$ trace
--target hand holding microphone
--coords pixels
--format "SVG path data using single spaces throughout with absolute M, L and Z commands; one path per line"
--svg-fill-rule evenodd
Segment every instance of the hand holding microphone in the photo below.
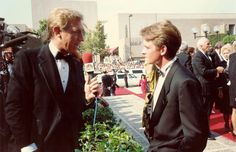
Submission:
M 98 99 L 97 97 L 101 89 L 99 88 L 101 88 L 97 80 L 97 77 L 94 77 L 94 68 L 93 64 L 92 53 L 87 52 L 82 55 L 82 59 L 84 64 L 84 71 L 88 74 L 85 77 L 85 94 L 86 100 L 89 102 L 86 104 L 90 104 L 94 101 L 93 99 L 95 98 L 95 105 L 94 112 L 93 123 L 93 127 L 95 124 L 97 111 L 98 105 Z
M 101 89 L 99 84 L 97 80 L 97 77 L 93 77 L 95 76 L 94 73 L 94 68 L 93 64 L 92 53 L 87 52 L 82 55 L 82 59 L 84 64 L 84 71 L 86 72 L 85 81 L 85 93 L 86 99 L 89 103 L 93 101 L 93 100 L 99 93 Z

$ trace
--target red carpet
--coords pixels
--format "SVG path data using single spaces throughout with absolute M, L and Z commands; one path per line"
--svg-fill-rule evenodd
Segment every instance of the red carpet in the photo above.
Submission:
M 145 95 L 143 94 L 137 94 L 123 87 L 120 87 L 116 89 L 116 95 L 129 95 L 133 94 L 143 99 L 144 99 Z
M 224 125 L 223 114 L 222 114 L 218 111 L 216 111 L 216 113 L 211 115 L 210 120 L 210 125 L 211 131 L 216 132 L 216 133 L 225 137 L 231 140 L 236 142 L 236 138 L 233 138 L 232 134 L 230 133 L 232 132 L 226 133 L 225 134 Z
M 236 142 L 236 138 L 233 138 L 231 133 L 229 132 L 230 133 L 225 133 L 224 128 L 224 124 L 223 115 L 218 111 L 216 111 L 216 113 L 211 115 L 210 120 L 210 125 L 211 131 L 215 132 L 216 133 L 220 135 L 218 136 L 223 136 L 231 140 Z M 116 90 L 116 94 L 117 96 L 122 95 L 130 95 L 132 94 L 144 99 L 144 95 L 142 94 L 137 94 L 125 88 L 117 88 Z

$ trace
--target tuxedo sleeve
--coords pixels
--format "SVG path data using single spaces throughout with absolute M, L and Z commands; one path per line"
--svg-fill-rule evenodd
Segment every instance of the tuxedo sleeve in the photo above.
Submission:
M 197 80 L 192 79 L 188 79 L 182 83 L 179 92 L 179 111 L 184 137 L 180 145 L 179 150 L 182 152 L 197 151 L 195 150 L 203 151 L 206 145 L 208 132 L 208 119 L 206 110 L 203 105 L 203 100 L 200 93 L 201 93 L 201 89 L 200 84 Z
M 25 52 L 26 51 L 22 51 L 17 53 L 14 63 L 13 67 L 13 71 L 9 82 L 8 88 L 8 92 L 6 100 L 5 108 L 6 120 L 9 125 L 16 142 L 18 149 L 19 149 L 28 145 L 32 143 L 30 140 L 32 109 L 33 99 L 32 101 L 33 93 L 32 89 L 33 91 L 32 82 L 33 84 L 31 73 L 31 66 L 32 66 Z

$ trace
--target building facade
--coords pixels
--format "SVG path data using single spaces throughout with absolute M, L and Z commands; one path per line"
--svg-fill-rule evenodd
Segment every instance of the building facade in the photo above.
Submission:
M 206 31 L 208 35 L 217 34 L 214 32 L 218 32 L 218 34 L 225 33 L 236 34 L 236 26 L 235 28 L 236 20 L 236 14 L 128 14 L 123 13 L 113 16 L 104 23 L 104 31 L 107 36 L 106 44 L 111 48 L 115 47 L 119 47 L 119 55 L 124 62 L 130 59 L 130 58 L 135 59 L 141 59 L 142 57 L 141 53 L 142 49 L 142 40 L 140 34 L 140 30 L 144 27 L 152 24 L 159 21 L 166 19 L 170 20 L 174 24 L 175 24 L 180 31 L 182 36 L 182 40 L 188 42 L 189 46 L 196 47 L 196 42 L 199 37 L 205 36 Z M 194 33 L 194 32 L 196 37 L 194 40 Z
M 55 8 L 60 7 L 73 9 L 78 11 L 82 13 L 84 17 L 84 22 L 86 27 L 87 25 L 87 29 L 94 29 L 98 19 L 97 10 L 97 2 L 94 0 L 83 1 L 67 0 L 31 0 L 32 16 L 33 27 L 34 29 L 38 29 L 39 27 L 39 21 L 43 19 L 47 19 L 48 16 L 50 11 Z

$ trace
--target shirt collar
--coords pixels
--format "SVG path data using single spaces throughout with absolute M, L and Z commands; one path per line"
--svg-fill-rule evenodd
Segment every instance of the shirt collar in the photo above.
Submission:
M 205 52 L 201 49 L 198 50 L 205 55 L 207 58 L 207 52 Z
M 57 49 L 56 47 L 51 41 L 49 44 L 49 48 L 51 52 L 54 57 L 54 59 L 59 51 L 58 47 Z
M 172 66 L 175 61 L 176 61 L 177 57 L 174 57 L 173 59 L 169 61 L 166 65 L 165 65 L 160 69 L 157 65 L 157 70 L 158 68 L 160 72 L 163 77 L 165 76 L 168 71 Z

